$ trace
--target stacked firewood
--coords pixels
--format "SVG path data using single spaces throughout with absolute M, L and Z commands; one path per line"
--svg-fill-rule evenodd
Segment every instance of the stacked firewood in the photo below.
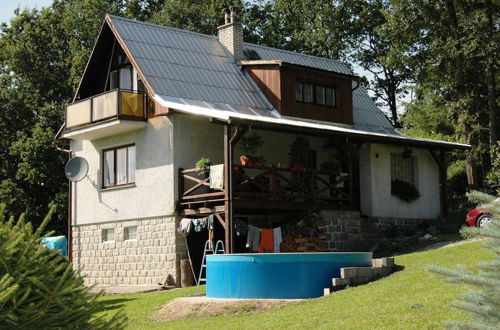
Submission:
M 324 252 L 327 248 L 327 236 L 324 230 L 318 228 L 324 223 L 317 213 L 313 213 L 295 222 L 288 223 L 282 226 L 282 237 L 281 252 Z

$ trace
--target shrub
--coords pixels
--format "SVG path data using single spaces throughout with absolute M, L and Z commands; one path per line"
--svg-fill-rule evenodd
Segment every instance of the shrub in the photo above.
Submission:
M 85 287 L 83 279 L 78 272 L 73 271 L 73 265 L 57 252 L 44 247 L 40 243 L 43 238 L 52 234 L 42 235 L 43 231 L 54 211 L 53 207 L 36 232 L 30 223 L 25 223 L 23 214 L 16 222 L 12 216 L 8 221 L 5 215 L 5 205 L 0 205 L 0 329 L 113 329 L 122 329 L 126 319 L 120 311 L 110 319 L 95 315 L 102 310 L 104 305 L 96 300 L 103 294 L 93 295 L 89 293 L 89 288 Z

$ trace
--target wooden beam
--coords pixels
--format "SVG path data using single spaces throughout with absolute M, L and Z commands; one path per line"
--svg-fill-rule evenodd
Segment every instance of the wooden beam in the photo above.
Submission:
M 439 185 L 440 201 L 441 213 L 445 218 L 448 214 L 447 191 L 447 167 L 445 151 L 441 150 L 439 156 L 438 156 L 434 150 L 429 149 L 429 151 L 439 168 Z
M 215 213 L 215 215 L 218 220 L 225 230 L 227 230 L 227 225 L 223 218 L 221 217 L 219 213 Z
M 225 198 L 226 200 L 224 204 L 225 212 L 225 221 L 226 225 L 225 234 L 225 241 L 226 253 L 231 254 L 233 251 L 234 244 L 233 235 L 232 212 L 232 182 L 231 178 L 233 162 L 232 161 L 232 151 L 233 147 L 231 143 L 231 126 L 226 124 L 224 127 L 224 186 Z
M 440 161 L 442 165 L 440 168 L 440 172 L 441 194 L 441 203 L 442 213 L 444 217 L 448 216 L 447 190 L 447 166 L 446 155 L 444 151 L 440 151 Z
M 209 208 L 207 207 L 202 207 L 194 209 L 186 209 L 181 211 L 180 214 L 182 216 L 200 216 L 213 214 L 215 213 L 224 212 L 225 210 L 224 206 L 217 206 Z

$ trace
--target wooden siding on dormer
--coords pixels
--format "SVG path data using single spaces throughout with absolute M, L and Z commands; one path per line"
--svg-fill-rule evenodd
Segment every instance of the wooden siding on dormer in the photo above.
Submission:
M 352 106 L 352 78 L 348 77 L 344 77 L 324 71 L 314 70 L 285 64 L 281 66 L 281 115 L 288 116 L 346 124 L 353 125 Z M 295 82 L 306 83 L 328 87 L 334 87 L 336 95 L 336 107 L 301 102 L 297 102 L 295 98 Z
M 264 65 L 250 65 L 245 67 L 248 73 L 263 93 L 267 98 L 274 108 L 281 112 L 281 90 L 280 67 L 278 64 L 266 64 Z
M 353 103 L 352 98 L 352 77 L 285 63 L 268 64 L 260 63 L 252 65 L 248 62 L 244 64 L 244 68 L 273 106 L 277 110 L 284 116 L 331 122 L 352 125 L 353 123 L 352 107 Z M 295 101 L 295 86 L 296 82 L 308 83 L 328 87 L 333 87 L 336 92 L 336 106 L 334 107 Z

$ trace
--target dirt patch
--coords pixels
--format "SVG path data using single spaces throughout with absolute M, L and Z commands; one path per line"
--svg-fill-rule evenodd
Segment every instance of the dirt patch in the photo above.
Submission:
M 190 318 L 196 318 L 214 316 L 233 315 L 237 315 L 257 313 L 268 309 L 279 308 L 290 303 L 295 303 L 301 301 L 300 299 L 222 299 L 202 297 L 182 297 L 169 302 L 151 316 L 156 321 L 166 321 Z

